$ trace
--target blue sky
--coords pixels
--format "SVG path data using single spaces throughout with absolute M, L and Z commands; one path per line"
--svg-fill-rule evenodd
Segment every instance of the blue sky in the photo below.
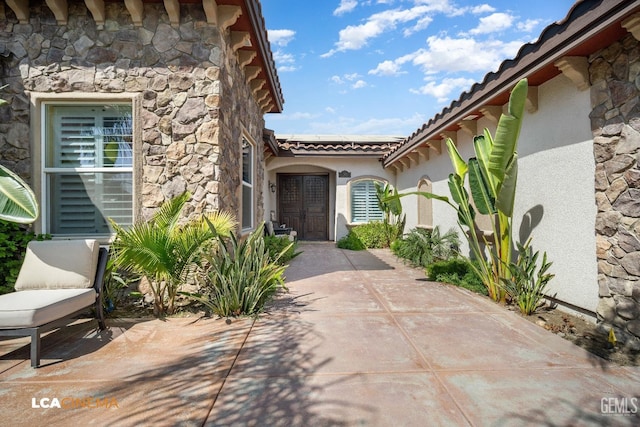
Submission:
M 503 60 L 513 58 L 522 45 L 536 40 L 546 26 L 565 17 L 573 4 L 574 0 L 530 0 L 526 1 L 484 0 L 260 0 L 285 101 L 283 113 L 266 115 L 266 126 L 279 134 L 367 134 L 408 136 L 488 73 L 497 69 Z

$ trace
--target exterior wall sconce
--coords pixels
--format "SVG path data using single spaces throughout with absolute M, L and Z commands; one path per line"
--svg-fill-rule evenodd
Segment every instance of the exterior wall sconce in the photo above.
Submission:
M 275 193 L 276 191 L 276 184 L 271 182 L 270 180 L 269 182 L 269 188 L 272 193 Z

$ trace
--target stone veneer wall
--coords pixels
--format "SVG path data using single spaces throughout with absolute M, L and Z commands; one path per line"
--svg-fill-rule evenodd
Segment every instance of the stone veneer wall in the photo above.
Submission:
M 167 200 L 187 190 L 194 194 L 186 213 L 196 213 L 213 209 L 228 210 L 240 217 L 240 191 L 241 139 L 243 129 L 256 144 L 256 199 L 259 203 L 255 218 L 263 218 L 261 193 L 264 161 L 262 146 L 263 115 L 253 98 L 243 73 L 229 44 L 229 33 L 221 34 L 217 27 L 207 25 L 202 5 L 182 5 L 180 27 L 171 27 L 162 4 L 145 3 L 143 27 L 135 27 L 123 3 L 106 3 L 106 23 L 99 29 L 83 3 L 69 2 L 69 18 L 67 26 L 59 26 L 49 8 L 41 2 L 30 1 L 30 24 L 19 24 L 11 9 L 4 7 L 5 19 L 0 19 L 0 76 L 2 83 L 10 85 L 0 95 L 10 103 L 10 108 L 0 108 L 0 161 L 30 180 L 31 168 L 29 92 L 68 93 L 96 93 L 96 101 L 100 100 L 99 93 L 141 94 L 142 118 L 137 124 L 142 128 L 142 144 L 133 151 L 143 155 L 136 162 L 136 213 L 145 217 Z
M 633 348 L 640 348 L 640 44 L 633 36 L 629 35 L 622 40 L 590 56 L 591 101 L 592 106 L 591 121 L 594 138 L 594 154 L 596 162 L 595 193 L 598 210 L 596 226 L 599 291 L 600 300 L 597 310 L 598 320 L 605 331 L 613 326 L 619 341 Z

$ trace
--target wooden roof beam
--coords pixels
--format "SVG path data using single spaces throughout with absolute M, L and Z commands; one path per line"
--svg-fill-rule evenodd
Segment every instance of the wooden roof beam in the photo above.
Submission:
M 124 0 L 125 6 L 130 14 L 133 22 L 135 26 L 143 26 L 143 16 L 144 10 L 142 0 Z
M 486 105 L 488 106 L 480 107 L 480 111 L 483 115 L 486 118 L 492 122 L 497 125 L 497 124 L 502 113 L 502 106 Z
M 460 126 L 461 130 L 473 137 L 477 135 L 477 121 L 475 120 L 463 120 L 457 124 Z
M 248 50 L 240 50 L 236 53 L 238 53 L 238 60 L 240 67 L 243 67 L 249 64 L 257 56 L 257 52 L 256 51 Z
M 240 48 L 245 46 L 248 41 L 250 41 L 250 33 L 245 31 L 231 31 L 231 41 L 230 46 L 234 52 L 238 51 Z
M 420 157 L 426 161 L 428 161 L 430 157 L 429 153 L 430 149 L 430 148 L 425 146 L 421 146 L 416 149 L 416 151 Z
M 640 41 L 640 13 L 635 13 L 621 22 L 621 25 L 629 32 L 633 35 L 636 40 Z
M 453 131 L 442 131 L 440 134 L 441 138 L 442 136 L 442 141 L 446 142 L 449 138 L 453 141 L 454 145 L 457 145 L 457 132 Z
M 529 86 L 527 94 L 527 99 L 525 102 L 525 108 L 530 114 L 535 113 L 538 109 L 538 86 Z
M 266 80 L 264 79 L 254 79 L 250 82 L 250 86 L 252 91 L 254 95 L 255 96 L 258 91 L 266 84 Z
M 220 28 L 220 30 L 224 32 L 228 28 L 234 24 L 242 13 L 242 10 L 240 6 L 230 5 L 222 5 L 218 6 L 216 0 L 203 0 L 203 8 L 209 25 L 214 25 Z
M 248 83 L 256 78 L 257 78 L 260 73 L 261 69 L 259 66 L 247 66 L 244 68 L 245 72 L 245 77 L 247 81 Z
M 15 14 L 20 24 L 29 24 L 29 0 L 6 0 L 6 3 L 11 9 Z
M 430 149 L 434 151 L 438 154 L 442 154 L 442 143 L 441 145 L 442 140 L 426 140 L 427 144 Z
M 53 13 L 58 25 L 66 25 L 68 21 L 68 5 L 66 0 L 46 0 L 46 3 Z
M 563 74 L 566 77 L 577 87 L 579 91 L 584 91 L 590 87 L 589 81 L 588 62 L 588 58 L 579 56 L 566 56 L 553 63 Z
M 91 13 L 97 26 L 102 29 L 104 25 L 106 16 L 105 13 L 105 7 L 104 0 L 85 0 L 85 3 L 88 9 Z
M 164 2 L 165 9 L 167 12 L 171 26 L 174 27 L 178 27 L 180 22 L 180 4 L 178 0 L 163 0 Z

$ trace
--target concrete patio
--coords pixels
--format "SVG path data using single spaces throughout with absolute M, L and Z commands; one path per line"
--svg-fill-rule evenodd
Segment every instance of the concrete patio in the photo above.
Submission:
M 113 425 L 304 426 L 546 425 L 632 426 L 640 424 L 640 368 L 620 367 L 610 364 L 484 298 L 459 288 L 426 281 L 422 271 L 403 266 L 387 250 L 354 252 L 337 249 L 333 243 L 301 243 L 304 254 L 293 260 L 286 274 L 290 292 L 282 295 L 260 319 L 236 319 L 229 324 L 219 319 L 177 318 L 165 321 L 110 319 L 108 331 L 96 332 L 96 321 L 83 320 L 43 337 L 43 367 L 34 370 L 29 366 L 27 339 L 0 340 L 0 394 L 4 403 L 0 415 L 0 425 L 29 426 Z M 55 398 L 62 408 L 50 407 Z

